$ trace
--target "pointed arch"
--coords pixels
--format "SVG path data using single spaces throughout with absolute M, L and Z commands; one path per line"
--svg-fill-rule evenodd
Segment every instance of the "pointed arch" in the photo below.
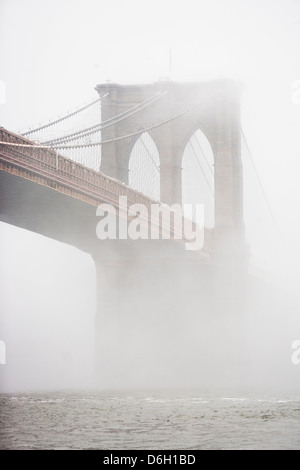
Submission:
M 182 204 L 204 204 L 204 220 L 206 229 L 214 227 L 215 220 L 214 201 L 214 155 L 210 144 L 204 133 L 198 128 L 192 135 L 186 145 L 183 153 L 182 164 Z M 188 211 L 185 215 L 190 216 L 193 215 Z
M 160 196 L 160 164 L 158 150 L 151 136 L 146 132 L 144 132 L 135 143 L 130 154 L 128 167 L 129 171 L 129 186 L 138 191 L 139 191 L 155 200 L 159 200 Z

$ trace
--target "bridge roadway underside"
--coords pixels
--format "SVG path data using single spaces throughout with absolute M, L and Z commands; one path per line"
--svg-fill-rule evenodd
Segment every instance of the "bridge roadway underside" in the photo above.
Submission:
M 85 202 L 56 190 L 22 177 L 0 170 L 0 220 L 7 223 L 39 234 L 73 246 L 92 255 L 95 260 L 101 259 L 103 263 L 110 262 L 121 258 L 135 260 L 140 258 L 148 262 L 157 261 L 161 258 L 164 263 L 167 258 L 169 262 L 173 258 L 182 263 L 186 261 L 199 266 L 208 264 L 208 258 L 201 254 L 185 250 L 185 245 L 183 241 L 161 240 L 100 240 L 96 234 L 96 226 L 100 219 L 96 214 L 96 206 Z M 99 200 L 99 204 L 106 201 Z
M 0 171 L 0 214 L 1 220 L 8 223 L 65 243 L 72 245 L 86 252 L 92 252 L 92 243 L 95 243 L 96 233 L 96 207 L 79 200 L 63 194 L 60 192 L 29 180 L 9 173 L 4 171 Z
M 161 333 L 161 346 L 165 340 L 169 341 L 172 336 L 172 328 L 177 331 L 177 339 L 173 345 L 175 351 L 180 344 L 180 332 L 188 324 L 192 325 L 196 317 L 201 322 L 210 317 L 223 316 L 231 312 L 235 314 L 241 308 L 237 303 L 238 297 L 236 293 L 240 288 L 232 277 L 233 273 L 226 269 L 221 276 L 218 268 L 194 252 L 185 251 L 183 244 L 167 240 L 124 240 L 100 241 L 96 235 L 96 207 L 52 189 L 4 171 L 0 171 L 0 217 L 2 221 L 42 235 L 74 246 L 92 255 L 95 262 L 97 277 L 96 350 L 96 371 L 97 383 L 109 386 L 115 384 L 111 380 L 113 369 L 118 370 L 121 360 L 112 353 L 124 345 L 124 358 L 130 341 L 132 357 L 127 356 L 128 362 L 124 366 L 124 370 L 129 368 L 135 356 L 151 350 L 151 345 L 145 346 L 144 339 L 157 334 L 156 341 Z M 129 328 L 133 336 L 125 340 L 123 333 Z M 165 336 L 168 324 L 172 326 L 169 339 Z

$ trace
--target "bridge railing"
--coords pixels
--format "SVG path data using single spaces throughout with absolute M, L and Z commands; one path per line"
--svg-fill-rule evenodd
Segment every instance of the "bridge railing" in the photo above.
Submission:
M 49 178 L 53 178 L 62 183 L 64 178 L 65 183 L 74 183 L 81 186 L 84 191 L 91 190 L 94 196 L 111 203 L 117 204 L 119 196 L 127 196 L 128 200 L 131 204 L 136 203 L 140 203 L 149 206 L 153 201 L 148 197 L 130 188 L 119 181 L 94 170 L 90 169 L 59 154 L 53 149 L 38 145 L 25 138 L 10 132 L 3 128 L 0 128 L 0 141 L 16 145 L 6 145 L 0 144 L 1 154 L 9 159 L 12 164 L 22 166 L 28 170 L 37 170 Z
M 148 209 L 148 213 L 151 214 L 151 207 L 152 203 L 161 204 L 159 201 L 155 201 L 139 192 L 130 188 L 123 183 L 100 172 L 95 171 L 58 154 L 55 150 L 45 146 L 37 144 L 21 136 L 10 132 L 4 128 L 0 128 L 0 169 L 8 171 L 68 194 L 96 206 L 104 202 L 114 205 L 118 210 L 119 206 L 119 196 L 127 196 L 128 206 L 135 204 L 142 204 Z M 211 251 L 212 241 L 212 231 L 205 229 L 205 252 Z M 171 225 L 171 232 L 174 236 L 176 231 L 174 226 Z

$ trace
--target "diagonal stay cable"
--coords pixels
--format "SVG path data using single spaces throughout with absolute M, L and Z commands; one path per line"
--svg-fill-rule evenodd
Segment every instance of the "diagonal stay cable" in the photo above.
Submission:
M 257 180 L 259 186 L 264 200 L 270 216 L 275 226 L 278 228 L 278 226 L 277 222 L 270 205 L 261 180 L 259 175 L 255 164 L 249 147 L 244 133 L 242 128 L 241 130 L 242 138 L 243 138 L 249 157 L 251 163 Z
M 213 189 L 212 189 L 208 179 L 198 158 L 197 154 L 191 141 L 189 141 L 189 144 L 192 149 L 194 155 L 199 167 L 201 171 L 212 196 L 213 198 L 214 196 L 214 194 Z
M 139 140 L 140 140 L 144 148 L 148 154 L 153 165 L 158 174 L 160 173 L 159 169 L 155 161 L 154 160 L 154 159 L 149 150 L 144 142 L 142 138 L 142 135 L 141 135 Z
M 192 136 L 196 138 L 195 139 L 197 143 L 203 157 L 205 161 L 212 176 L 213 176 L 213 170 L 211 165 L 208 161 L 205 153 L 202 147 L 196 134 L 195 134 Z

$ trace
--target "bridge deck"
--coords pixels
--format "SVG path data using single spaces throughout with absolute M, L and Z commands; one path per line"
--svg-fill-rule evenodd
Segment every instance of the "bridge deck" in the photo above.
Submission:
M 12 145 L 0 144 L 0 170 L 37 184 L 75 199 L 90 206 L 97 206 L 102 203 L 110 203 L 118 209 L 120 196 L 127 196 L 128 206 L 138 203 L 147 207 L 149 215 L 153 203 L 159 203 L 131 188 L 117 180 L 87 167 L 59 154 L 53 149 L 37 144 L 2 127 L 0 131 L 0 142 L 4 142 Z M 211 250 L 211 231 L 205 230 L 205 247 L 201 254 L 208 257 Z

